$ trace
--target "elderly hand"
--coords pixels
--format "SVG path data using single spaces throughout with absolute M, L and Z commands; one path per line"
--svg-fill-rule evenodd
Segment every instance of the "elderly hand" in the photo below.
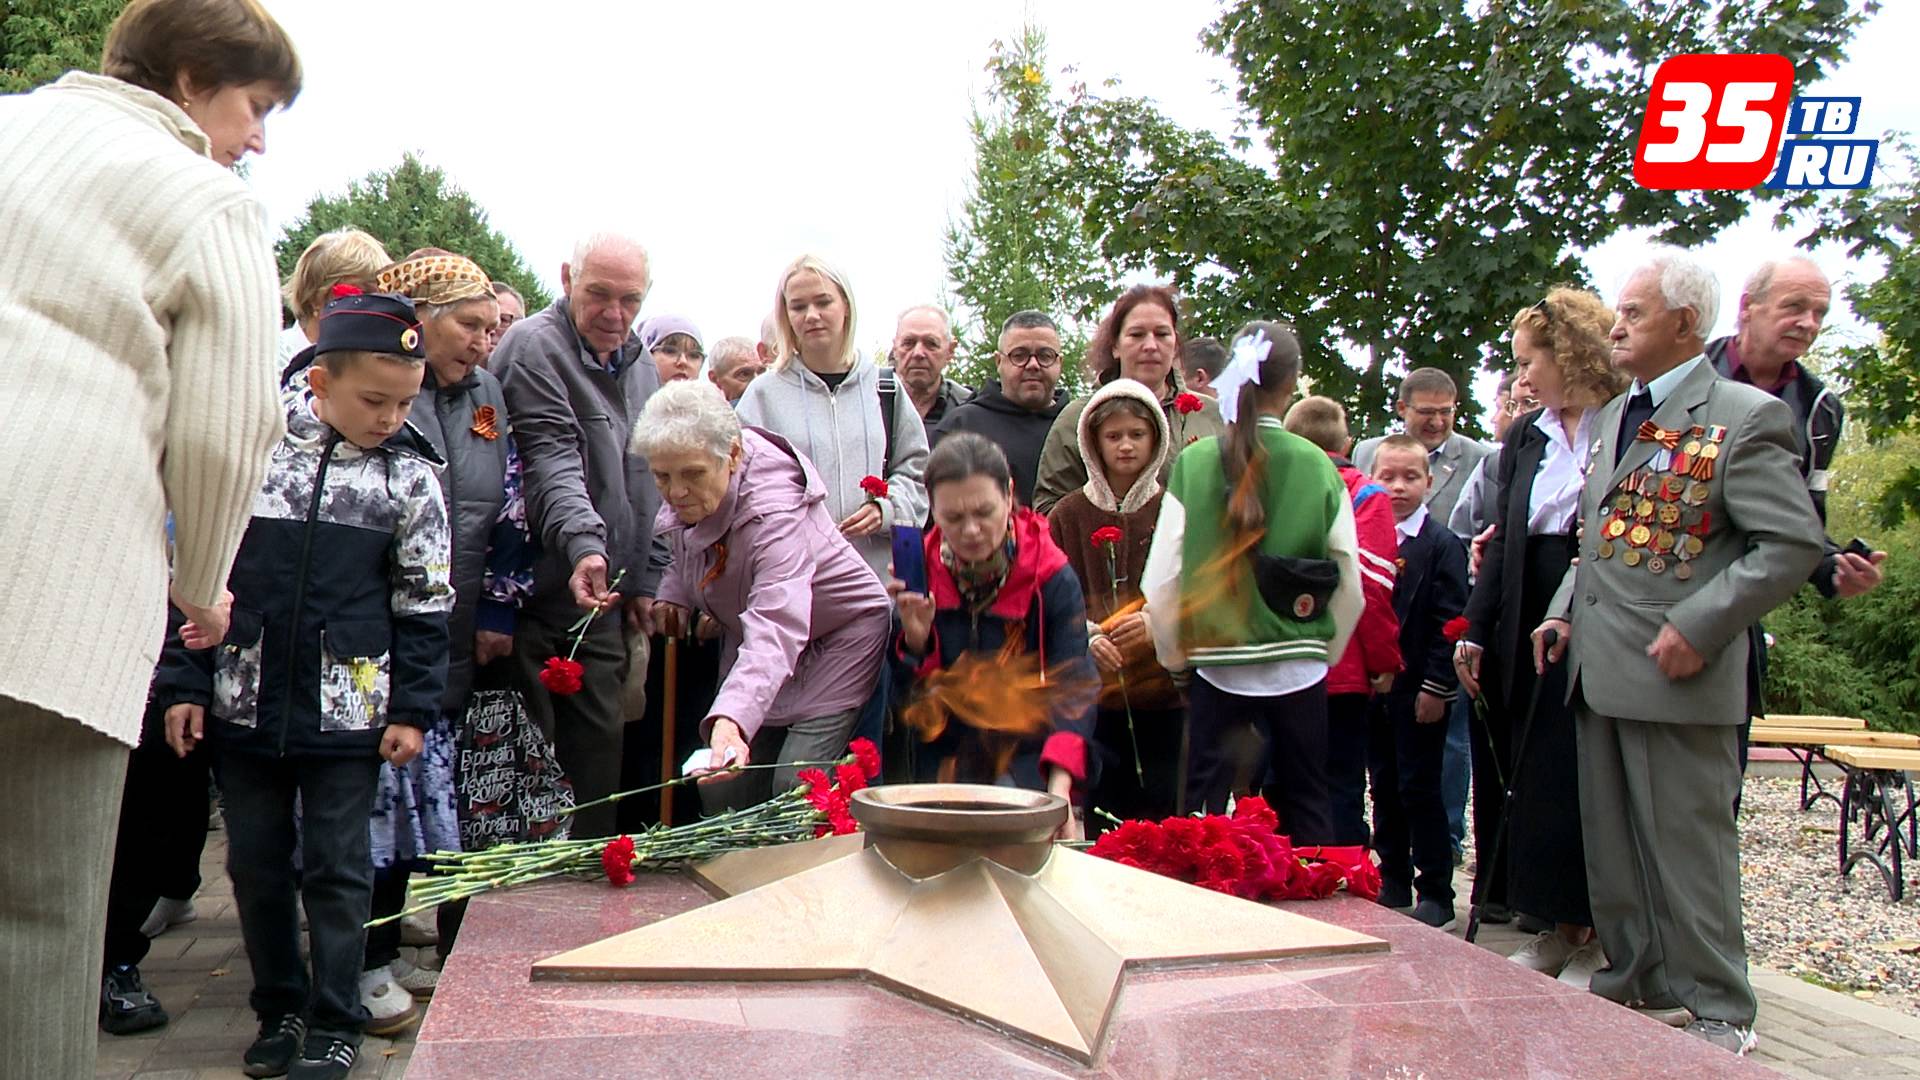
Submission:
M 685 639 L 692 624 L 692 614 L 687 607 L 672 602 L 656 601 L 652 604 L 651 617 L 654 631 L 669 639 Z
M 203 706 L 183 703 L 170 706 L 164 715 L 166 742 L 178 756 L 185 757 L 204 737 L 204 720 L 205 710 Z
M 859 539 L 879 533 L 883 525 L 883 515 L 878 505 L 869 500 L 839 524 L 839 531 L 848 539 Z
M 697 640 L 704 641 L 712 641 L 721 637 L 723 629 L 716 619 L 703 611 L 696 618 L 694 635 Z
M 1547 619 L 1531 633 L 1536 674 L 1544 675 L 1547 667 L 1560 661 L 1566 651 L 1571 634 L 1571 624 L 1565 619 Z M 1544 637 L 1547 630 L 1553 630 L 1558 637 L 1551 648 L 1546 647 Z
M 1655 640 L 1646 650 L 1647 655 L 1655 660 L 1662 674 L 1668 678 L 1677 681 L 1692 677 L 1704 668 L 1705 659 L 1671 623 L 1663 623 Z
M 180 629 L 180 639 L 188 650 L 201 650 L 213 647 L 223 641 L 229 628 L 233 598 L 231 592 L 223 590 L 213 606 L 203 607 L 190 603 L 176 593 L 170 598 L 189 620 Z
M 1103 634 L 1094 636 L 1089 639 L 1089 652 L 1102 672 L 1109 674 L 1117 674 L 1124 666 L 1124 659 L 1119 649 L 1109 637 Z
M 1484 650 L 1480 645 L 1463 640 L 1456 644 L 1453 661 L 1462 689 L 1472 698 L 1480 695 L 1480 669 Z
M 388 724 L 383 733 L 380 744 L 380 755 L 396 767 L 405 765 L 417 756 L 423 748 L 424 739 L 422 730 L 407 724 Z
M 896 579 L 890 579 L 886 589 L 894 601 L 901 621 L 903 642 L 907 652 L 917 656 L 924 656 L 928 646 L 934 614 L 934 602 L 926 595 L 909 591 L 904 583 Z
M 475 634 L 474 661 L 476 666 L 484 666 L 496 660 L 510 655 L 513 647 L 513 635 L 478 629 Z
M 749 764 L 749 745 L 736 721 L 727 717 L 717 717 L 713 720 L 709 743 L 712 762 L 727 762 L 726 767 L 698 770 L 699 783 L 704 784 L 732 778 L 737 772 L 739 767 Z
M 608 564 L 603 555 L 585 555 L 576 563 L 569 581 L 569 586 L 576 605 L 589 610 L 609 607 L 619 602 L 619 594 L 608 590 Z
M 1885 552 L 1876 552 L 1864 557 L 1847 551 L 1836 555 L 1833 585 L 1836 597 L 1848 598 L 1864 594 L 1878 587 L 1883 582 L 1883 574 L 1880 567 L 1887 557 Z
M 1497 522 L 1489 525 L 1472 539 L 1470 543 L 1470 572 L 1476 579 L 1479 575 L 1486 547 L 1491 538 L 1496 534 L 1498 527 Z
M 625 599 L 623 610 L 625 625 L 630 632 L 641 634 L 650 634 L 654 628 L 653 609 L 657 603 L 653 598 L 638 595 Z

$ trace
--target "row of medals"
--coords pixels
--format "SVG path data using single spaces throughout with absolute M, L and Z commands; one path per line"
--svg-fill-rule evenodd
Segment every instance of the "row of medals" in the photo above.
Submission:
M 1726 433 L 1724 425 L 1694 426 L 1686 433 L 1687 441 L 1681 446 L 1679 432 L 1655 428 L 1648 422 L 1637 437 L 1664 444 L 1642 469 L 1635 470 L 1622 480 L 1602 524 L 1598 555 L 1602 560 L 1618 556 L 1627 567 L 1643 566 L 1657 576 L 1672 568 L 1675 578 L 1688 581 L 1693 573 L 1690 562 L 1704 550 L 1704 539 L 1711 527 L 1711 513 L 1701 510 L 1696 520 L 1681 524 L 1690 514 L 1684 507 L 1702 507 L 1710 498 L 1709 482 Z

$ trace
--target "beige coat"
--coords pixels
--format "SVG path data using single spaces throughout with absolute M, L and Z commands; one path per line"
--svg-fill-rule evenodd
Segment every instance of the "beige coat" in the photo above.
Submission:
M 182 110 L 157 95 L 111 78 L 75 73 L 30 94 L 0 97 L 0 375 L 0 544 L 9 568 L 0 578 L 0 695 L 48 709 L 130 745 L 138 740 L 145 694 L 162 643 L 168 584 L 167 514 L 174 516 L 177 588 L 193 603 L 211 603 L 223 589 L 272 447 L 285 430 L 275 391 L 276 272 L 261 209 L 242 181 L 209 158 L 210 142 Z

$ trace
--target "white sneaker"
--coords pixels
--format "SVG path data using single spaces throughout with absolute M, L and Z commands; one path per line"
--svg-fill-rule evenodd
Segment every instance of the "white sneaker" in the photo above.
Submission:
M 1696 1019 L 1684 1029 L 1687 1033 L 1738 1056 L 1745 1056 L 1757 1046 L 1757 1039 L 1751 1027 L 1745 1027 L 1719 1020 Z
M 1577 950 L 1577 946 L 1568 942 L 1554 930 L 1541 932 L 1510 956 L 1512 961 L 1528 969 L 1542 973 L 1551 977 L 1559 974 Z
M 364 1028 L 366 1033 L 381 1036 L 389 1036 L 405 1030 L 418 1020 L 419 1010 L 411 994 L 394 979 L 390 966 L 362 972 L 359 984 L 360 1000 L 370 1014 Z
M 437 951 L 424 948 L 418 950 L 418 962 L 411 962 L 403 956 L 395 960 L 389 967 L 395 981 L 415 998 L 430 999 L 434 993 L 440 973 Z
M 404 916 L 401 921 L 401 945 L 413 947 L 431 946 L 439 944 L 439 935 L 436 922 L 430 913 L 417 913 Z
M 1583 990 L 1589 989 L 1592 977 L 1607 966 L 1607 959 L 1597 937 L 1574 950 L 1558 974 L 1559 981 Z
M 197 912 L 191 898 L 179 899 L 162 897 L 157 900 L 153 909 L 140 928 L 141 935 L 150 938 L 156 937 L 171 927 L 197 920 Z

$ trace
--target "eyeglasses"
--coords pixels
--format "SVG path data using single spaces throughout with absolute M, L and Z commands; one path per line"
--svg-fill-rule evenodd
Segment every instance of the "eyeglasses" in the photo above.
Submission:
M 1541 313 L 1546 321 L 1551 324 L 1553 320 L 1552 312 L 1548 304 L 1547 300 L 1543 298 L 1530 307 L 1529 311 Z
M 1055 350 L 1042 348 L 1036 350 L 1016 349 L 1003 355 L 1019 369 L 1035 362 L 1042 368 L 1050 368 L 1058 365 L 1061 359 L 1061 354 Z
M 1503 406 L 1503 413 L 1510 417 L 1517 416 L 1525 412 L 1531 411 L 1539 407 L 1538 400 L 1531 398 L 1523 398 L 1521 399 L 1509 399 Z
M 1410 410 L 1422 420 L 1440 420 L 1445 419 L 1449 420 L 1457 414 L 1457 406 L 1448 406 L 1446 407 L 1418 407 Z

